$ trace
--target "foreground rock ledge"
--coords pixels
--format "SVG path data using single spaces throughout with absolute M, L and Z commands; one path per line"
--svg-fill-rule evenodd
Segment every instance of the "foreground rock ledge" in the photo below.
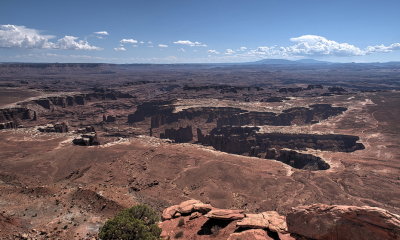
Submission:
M 167 208 L 163 212 L 162 217 L 163 221 L 160 225 L 163 239 L 173 239 L 177 237 L 181 239 L 252 240 L 291 240 L 295 239 L 304 240 L 314 239 L 319 240 L 377 240 L 385 240 L 400 239 L 400 216 L 379 208 L 365 206 L 363 207 L 317 204 L 293 208 L 286 217 L 274 211 L 270 211 L 254 214 L 235 209 L 222 209 L 216 208 L 197 200 L 189 200 Z
M 175 236 L 183 234 L 182 239 L 212 239 L 249 240 L 292 239 L 288 233 L 287 230 L 285 217 L 280 215 L 274 211 L 265 212 L 258 214 L 245 214 L 243 210 L 233 209 L 222 209 L 216 208 L 197 200 L 188 200 L 176 205 L 166 208 L 163 212 L 162 216 L 163 222 L 159 224 L 162 229 L 162 237 L 165 239 L 174 239 Z
M 310 206 L 302 206 L 294 208 L 287 216 L 288 231 L 308 238 L 317 239 L 351 240 L 360 239 L 367 240 L 400 239 L 400 216 L 389 212 L 380 208 L 366 206 L 362 207 L 348 206 L 315 204 Z

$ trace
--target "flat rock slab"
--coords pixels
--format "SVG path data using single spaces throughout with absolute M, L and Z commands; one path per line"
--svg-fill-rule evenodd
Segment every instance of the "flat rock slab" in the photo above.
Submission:
M 213 209 L 205 215 L 207 217 L 211 219 L 226 220 L 239 220 L 244 218 L 246 216 L 243 214 L 243 210 L 237 210 L 219 209 Z

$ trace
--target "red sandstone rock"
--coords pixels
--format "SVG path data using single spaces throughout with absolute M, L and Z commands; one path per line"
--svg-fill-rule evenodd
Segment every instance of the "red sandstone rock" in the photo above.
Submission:
M 163 220 L 167 220 L 172 219 L 172 218 L 181 216 L 182 214 L 187 215 L 193 212 L 199 212 L 203 214 L 207 213 L 208 212 L 212 209 L 212 206 L 208 204 L 205 204 L 198 200 L 188 200 L 183 202 L 178 205 L 174 205 L 165 209 L 162 214 L 162 218 Z
M 275 211 L 268 211 L 262 213 L 265 219 L 267 219 L 269 224 L 268 227 L 268 229 L 274 232 L 281 233 L 287 233 L 288 231 L 285 217 L 280 215 Z
M 162 220 L 168 220 L 173 218 L 173 217 L 177 212 L 177 206 L 179 205 L 174 205 L 172 206 L 171 206 L 165 209 L 162 214 Z
M 194 206 L 194 204 L 201 204 L 202 202 L 198 200 L 187 200 L 178 205 L 177 211 L 182 214 L 191 214 L 189 213 L 193 212 Z
M 197 218 L 201 216 L 202 216 L 202 214 L 198 212 L 194 212 L 190 215 L 189 220 L 191 220 Z
M 400 216 L 389 212 L 380 208 L 366 206 L 362 207 L 348 206 L 315 204 L 308 206 L 295 207 L 287 216 L 288 231 L 305 237 L 314 239 L 351 240 L 359 239 L 366 240 L 378 240 L 400 239 Z
M 210 204 L 198 203 L 197 203 L 193 205 L 193 210 L 197 212 L 203 213 L 204 214 L 212 210 L 213 208 Z
M 251 229 L 242 232 L 236 233 L 232 233 L 227 240 L 273 240 L 273 239 L 269 237 L 265 231 L 260 229 Z
M 237 226 L 240 227 L 248 228 L 263 229 L 268 229 L 274 232 L 283 233 L 287 233 L 287 228 L 286 221 L 285 217 L 278 214 L 277 212 L 273 211 L 268 211 L 263 213 L 255 214 L 246 214 L 245 218 L 241 219 L 243 220 L 237 222 Z
M 212 219 L 227 220 L 237 220 L 242 219 L 246 216 L 243 214 L 243 210 L 238 210 L 220 209 L 213 209 L 205 215 L 207 217 Z

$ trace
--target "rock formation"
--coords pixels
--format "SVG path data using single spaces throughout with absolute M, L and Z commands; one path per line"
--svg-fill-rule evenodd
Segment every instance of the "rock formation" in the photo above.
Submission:
M 299 169 L 318 170 L 324 170 L 329 169 L 329 165 L 319 157 L 308 154 L 299 153 L 293 150 L 300 150 L 313 149 L 327 151 L 351 152 L 365 148 L 362 143 L 358 143 L 359 137 L 350 135 L 328 134 L 324 135 L 310 134 L 296 134 L 274 133 L 258 133 L 259 127 L 221 127 L 212 129 L 208 135 L 203 135 L 201 130 L 197 129 L 198 142 L 204 145 L 208 145 L 213 147 L 217 150 L 229 153 L 246 155 L 277 160 Z
M 50 124 L 46 124 L 48 125 L 40 127 L 39 126 L 38 131 L 43 132 L 51 132 L 64 133 L 68 132 L 68 127 L 66 123 L 62 122 L 63 123 Z
M 315 204 L 310 206 L 303 206 L 294 208 L 288 213 L 287 217 L 288 231 L 306 238 L 316 239 L 349 240 L 359 239 L 368 240 L 381 240 L 400 239 L 400 216 L 389 212 L 380 208 L 366 206 L 362 207 L 334 205 Z
M 82 134 L 80 137 L 73 139 L 73 143 L 76 145 L 84 146 L 88 146 L 99 145 L 100 143 L 97 137 L 97 134 L 93 132 L 93 133 Z
M 188 126 L 184 128 L 180 127 L 179 129 L 165 129 L 165 132 L 160 134 L 160 138 L 165 139 L 169 139 L 173 140 L 178 143 L 190 142 L 193 138 L 192 127 L 190 126 Z
M 76 129 L 75 132 L 78 133 L 89 133 L 96 132 L 94 127 L 92 126 L 87 126 L 85 127 Z
M 133 123 L 143 121 L 147 117 L 151 118 L 151 127 L 156 128 L 166 124 L 174 123 L 184 119 L 189 120 L 196 118 L 200 118 L 205 119 L 209 122 L 216 122 L 219 127 L 228 125 L 233 126 L 237 126 L 252 125 L 257 126 L 264 125 L 289 126 L 293 124 L 302 125 L 315 123 L 340 114 L 347 110 L 347 108 L 341 107 L 334 107 L 329 104 L 316 104 L 305 107 L 290 108 L 278 114 L 271 112 L 261 112 L 247 111 L 239 108 L 225 107 L 202 107 L 188 108 L 178 112 L 174 112 L 175 108 L 172 101 L 154 101 L 142 103 L 133 114 L 128 115 L 128 123 Z
M 287 232 L 285 217 L 280 215 L 276 212 L 272 211 L 266 212 L 259 214 L 245 214 L 243 210 L 231 209 L 223 209 L 215 208 L 210 205 L 197 200 L 188 200 L 176 205 L 171 206 L 165 209 L 162 214 L 163 222 L 159 223 L 163 231 L 161 236 L 165 239 L 172 238 L 180 229 L 183 233 L 184 239 L 195 239 L 202 235 L 204 237 L 200 239 L 208 239 L 207 234 L 213 239 L 249 240 L 254 239 L 266 240 L 273 239 L 292 239 Z
M 18 107 L 14 108 L 10 108 L 0 109 L 0 123 L 7 123 L 2 126 L 5 128 L 13 128 L 18 126 L 21 121 L 26 120 L 36 120 L 36 112 L 27 108 L 21 107 Z
M 162 216 L 163 221 L 159 224 L 162 229 L 162 238 L 171 239 L 179 232 L 186 239 L 205 239 L 252 240 L 256 239 L 263 240 L 273 239 L 278 240 L 306 240 L 311 239 L 320 240 L 324 239 L 341 240 L 354 240 L 358 239 L 375 240 L 381 240 L 400 239 L 400 216 L 391 213 L 383 209 L 372 207 L 363 207 L 316 204 L 309 206 L 302 206 L 294 208 L 288 213 L 287 217 L 281 215 L 274 211 L 269 211 L 256 214 L 246 213 L 242 210 L 218 209 L 197 200 L 189 200 L 164 209 Z

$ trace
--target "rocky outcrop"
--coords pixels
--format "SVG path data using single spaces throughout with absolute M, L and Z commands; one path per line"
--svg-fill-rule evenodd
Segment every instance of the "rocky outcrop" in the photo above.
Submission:
M 75 132 L 78 133 L 89 133 L 96 132 L 94 127 L 92 126 L 87 126 L 85 127 L 76 129 Z
M 22 122 L 28 120 L 35 121 L 36 119 L 36 112 L 27 108 L 22 107 L 18 107 L 16 108 L 12 108 L 0 109 L 0 130 L 3 129 L 17 128 Z
M 38 127 L 38 131 L 43 132 L 51 132 L 64 133 L 68 132 L 68 127 L 66 123 L 62 122 L 63 123 L 49 124 L 45 125 L 47 126 Z
M 73 139 L 73 144 L 83 146 L 87 146 L 100 145 L 100 143 L 97 137 L 97 134 L 95 133 L 88 133 L 86 134 L 82 134 L 80 137 Z
M 286 219 L 285 217 L 278 214 L 277 212 L 273 211 L 266 211 L 268 212 L 264 212 L 257 214 L 245 214 L 245 217 L 241 220 L 237 222 L 237 227 L 256 229 L 268 229 L 274 232 L 281 233 L 287 233 L 288 229 L 287 230 Z
M 162 239 L 173 239 L 179 231 L 185 239 L 252 240 L 257 239 L 264 240 L 268 239 L 281 240 L 312 240 L 324 240 L 328 239 L 337 240 L 354 240 L 358 239 L 367 240 L 385 240 L 400 239 L 400 216 L 391 213 L 381 208 L 332 205 L 315 204 L 308 206 L 302 206 L 293 208 L 286 217 L 281 215 L 274 211 L 269 211 L 256 214 L 246 213 L 241 210 L 219 209 L 203 203 L 197 200 L 189 200 L 163 210 L 162 221 L 159 225 L 162 229 Z M 200 211 L 195 206 L 203 206 Z
M 27 108 L 21 107 L 15 107 L 17 108 L 12 108 L 0 109 L 0 122 L 5 122 L 12 121 L 17 122 L 21 120 L 36 120 L 36 115 L 35 111 L 31 110 Z
M 11 121 L 7 122 L 0 123 L 0 130 L 5 129 L 10 129 L 15 128 L 17 127 L 15 123 Z
M 194 200 L 188 200 L 181 203 L 177 205 L 174 205 L 165 209 L 162 214 L 162 219 L 164 220 L 168 220 L 178 216 L 191 214 L 192 213 L 197 212 L 203 214 L 204 214 L 212 210 L 213 208 L 211 205 L 202 203 L 201 201 L 192 199 Z
M 314 204 L 310 206 L 305 206 L 293 208 L 291 212 L 287 215 L 287 223 L 289 232 L 296 234 L 302 237 L 314 239 L 351 240 L 357 239 L 370 240 L 381 239 L 379 240 L 400 239 L 400 216 L 379 208 L 365 206 L 361 207 L 350 206 Z
M 134 114 L 132 114 L 128 115 L 128 123 L 132 123 L 139 122 L 145 120 L 146 117 L 149 117 L 159 115 L 169 115 L 173 113 L 174 108 L 170 106 L 172 103 L 172 101 L 153 101 L 151 102 L 146 102 L 139 105 L 138 105 L 136 110 Z
M 183 143 L 192 141 L 193 139 L 192 127 L 190 126 L 188 126 L 184 128 L 180 127 L 179 129 L 165 129 L 165 132 L 160 134 L 160 138 L 165 139 L 169 139 L 173 140 L 178 143 Z
M 179 229 L 184 232 L 185 239 L 196 239 L 200 236 L 204 239 L 209 239 L 205 236 L 210 235 L 210 239 L 239 239 L 243 240 L 258 239 L 291 239 L 287 232 L 285 217 L 280 215 L 276 212 L 272 211 L 260 214 L 245 214 L 243 210 L 231 209 L 223 209 L 215 208 L 208 204 L 205 204 L 197 200 L 189 200 L 167 208 L 163 211 L 162 216 L 163 221 L 160 225 L 163 231 L 162 236 L 164 239 L 173 238 Z M 188 226 L 187 231 L 184 231 L 186 226 Z
M 99 100 L 116 100 L 119 98 L 135 98 L 132 95 L 113 90 L 106 90 L 102 91 L 70 95 L 52 96 L 33 100 L 29 102 L 25 102 L 21 104 L 36 104 L 48 110 L 50 110 L 55 107 L 59 107 L 63 108 L 80 105 L 85 105 L 88 101 Z
M 231 221 L 232 220 L 239 220 L 244 218 L 246 216 L 243 214 L 243 210 L 237 210 L 219 209 L 213 209 L 205 215 L 206 217 L 210 219 L 225 220 Z

